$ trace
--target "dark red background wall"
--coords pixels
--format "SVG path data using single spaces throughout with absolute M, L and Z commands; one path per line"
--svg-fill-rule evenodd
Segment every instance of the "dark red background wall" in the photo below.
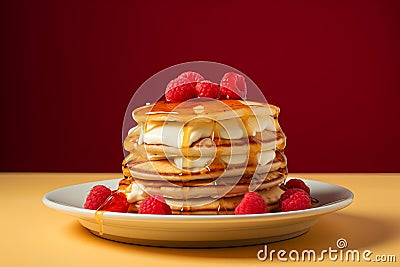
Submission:
M 400 73 L 400 1 L 184 1 L 51 1 L 39 0 L 35 1 L 4 1 L 0 4 L 1 36 L 1 171 L 87 171 L 110 172 L 119 171 L 122 158 L 121 131 L 125 109 L 136 88 L 154 73 L 174 64 L 196 60 L 209 60 L 228 64 L 244 72 L 263 89 L 268 101 L 281 107 L 281 124 L 288 137 L 287 153 L 290 172 L 400 172 L 399 155 L 400 148 L 399 103 Z

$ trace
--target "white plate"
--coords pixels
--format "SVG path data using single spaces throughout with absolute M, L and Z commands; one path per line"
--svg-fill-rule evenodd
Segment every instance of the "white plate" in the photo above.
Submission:
M 220 247 L 259 244 L 282 240 L 298 236 L 308 231 L 310 227 L 314 224 L 319 216 L 339 210 L 349 205 L 354 197 L 351 191 L 342 187 L 326 183 L 302 179 L 311 189 L 311 196 L 319 200 L 318 206 L 307 210 L 261 214 L 243 215 L 155 215 L 105 212 L 103 216 L 103 237 L 107 239 L 136 244 L 156 246 L 181 247 Z M 101 184 L 117 189 L 119 179 L 107 180 L 70 186 L 55 190 L 48 193 L 43 197 L 44 204 L 51 208 L 76 217 L 80 223 L 94 234 L 99 236 L 99 225 L 94 217 L 95 211 L 84 209 L 83 204 L 87 194 L 94 185 Z

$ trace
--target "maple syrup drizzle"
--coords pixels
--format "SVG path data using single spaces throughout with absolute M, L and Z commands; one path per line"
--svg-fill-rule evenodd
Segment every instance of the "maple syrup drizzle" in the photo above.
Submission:
M 99 226 L 99 231 L 98 231 L 100 236 L 102 236 L 104 232 L 102 231 L 104 231 L 103 226 L 103 215 L 105 211 L 103 210 L 96 210 L 95 213 L 95 219 Z
M 123 192 L 126 190 L 113 190 L 111 194 L 99 207 L 95 212 L 94 217 L 99 226 L 99 235 L 102 236 L 104 232 L 103 225 L 103 216 L 105 211 L 101 209 L 113 198 L 113 195 L 119 192 Z
M 192 130 L 192 128 L 188 123 L 183 126 L 183 132 L 182 143 L 181 152 L 183 157 L 182 158 L 182 168 L 184 169 L 188 169 L 189 167 L 189 161 L 187 158 L 189 154 L 190 148 L 190 138 Z

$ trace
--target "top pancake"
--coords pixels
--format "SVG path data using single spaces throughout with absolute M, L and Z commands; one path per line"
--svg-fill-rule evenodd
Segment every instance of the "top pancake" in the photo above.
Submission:
M 275 106 L 260 102 L 240 100 L 222 100 L 198 98 L 196 98 L 180 103 L 176 103 L 161 101 L 155 103 L 155 104 L 143 106 L 136 109 L 131 113 L 135 121 L 139 123 L 149 120 L 154 121 L 171 121 L 186 122 L 195 118 L 208 118 L 216 121 L 241 117 L 252 116 L 270 116 L 276 118 L 279 114 L 279 108 Z

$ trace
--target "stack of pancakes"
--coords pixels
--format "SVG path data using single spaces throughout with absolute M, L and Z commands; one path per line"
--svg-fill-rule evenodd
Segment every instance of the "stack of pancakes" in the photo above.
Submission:
M 119 190 L 125 192 L 130 203 L 130 212 L 137 212 L 140 202 L 149 194 L 163 195 L 174 214 L 232 214 L 246 192 L 255 191 L 261 195 L 271 210 L 277 208 L 278 200 L 283 191 L 279 186 L 287 176 L 286 158 L 283 152 L 286 144 L 286 138 L 278 123 L 279 107 L 264 103 L 240 100 L 221 100 L 196 98 L 182 103 L 173 103 L 162 101 L 133 110 L 133 118 L 139 124 L 130 130 L 124 142 L 124 149 L 128 152 L 123 162 L 124 179 L 120 181 Z

